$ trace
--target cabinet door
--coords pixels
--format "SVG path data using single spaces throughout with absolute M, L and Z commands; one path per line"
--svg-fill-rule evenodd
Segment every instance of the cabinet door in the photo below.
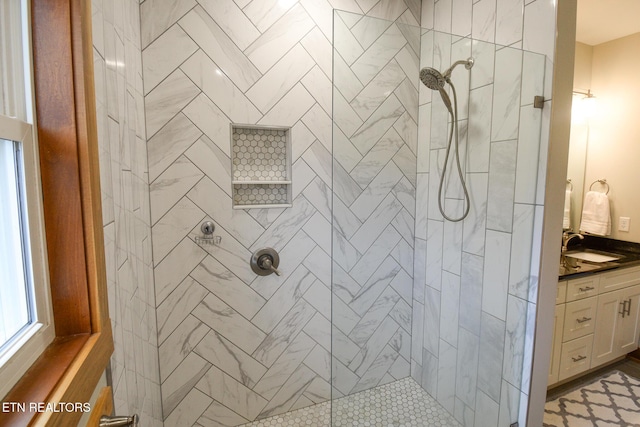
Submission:
M 595 328 L 592 361 L 594 367 L 612 360 L 619 356 L 616 332 L 619 323 L 622 319 L 620 314 L 622 307 L 623 295 L 624 289 L 619 291 L 609 292 L 598 296 L 597 311 L 597 323 Z
M 591 334 L 562 344 L 562 347 L 560 363 L 559 380 L 563 380 L 588 370 L 591 366 L 592 345 L 594 336 Z
M 638 341 L 640 333 L 638 322 L 640 315 L 640 284 L 627 289 L 624 289 L 620 308 L 625 310 L 624 315 L 621 315 L 620 324 L 617 331 L 618 335 L 617 337 L 618 355 L 621 356 L 638 349 Z
M 562 345 L 562 340 L 564 324 L 565 310 L 565 304 L 558 304 L 555 309 L 554 330 L 551 352 L 551 360 L 548 381 L 548 385 L 551 385 L 559 381 L 560 360 Z

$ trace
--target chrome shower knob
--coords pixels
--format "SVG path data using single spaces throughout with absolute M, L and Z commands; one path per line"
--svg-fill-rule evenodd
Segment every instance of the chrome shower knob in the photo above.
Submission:
M 281 275 L 280 271 L 277 268 L 279 264 L 279 254 L 272 248 L 264 248 L 254 252 L 250 260 L 250 265 L 252 270 L 257 274 L 261 276 L 266 276 L 274 273 L 279 276 Z

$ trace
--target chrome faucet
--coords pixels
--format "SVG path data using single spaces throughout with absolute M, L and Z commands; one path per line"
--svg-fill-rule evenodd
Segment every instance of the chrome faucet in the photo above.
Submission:
M 574 238 L 577 237 L 581 240 L 585 238 L 584 237 L 581 233 L 576 233 L 564 232 L 563 235 L 563 243 L 561 252 L 564 254 L 567 250 L 568 243 Z
M 577 237 L 583 241 L 584 237 L 581 233 L 576 233 L 564 232 L 562 240 L 561 259 L 561 266 L 568 268 L 578 268 L 576 259 L 566 257 L 565 253 L 567 252 L 567 248 L 568 244 L 573 238 Z

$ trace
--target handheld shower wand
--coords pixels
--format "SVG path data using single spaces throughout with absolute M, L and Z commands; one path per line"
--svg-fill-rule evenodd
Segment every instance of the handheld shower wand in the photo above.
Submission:
M 458 222 L 464 219 L 468 215 L 470 207 L 470 198 L 460 163 L 459 152 L 459 142 L 457 112 L 457 98 L 455 88 L 450 78 L 455 67 L 463 64 L 468 71 L 475 65 L 472 57 L 466 60 L 459 60 L 455 62 L 443 73 L 431 67 L 425 67 L 420 72 L 420 80 L 430 89 L 438 91 L 451 117 L 452 123 L 451 129 L 449 136 L 442 173 L 440 179 L 438 194 L 438 203 L 439 209 L 444 218 L 453 222 Z M 465 200 L 464 211 L 461 217 L 455 218 L 450 217 L 445 213 L 443 199 L 443 189 L 446 172 L 454 134 L 455 134 L 455 155 L 458 174 L 462 185 Z M 452 107 L 451 99 L 444 88 L 447 83 L 450 85 L 453 95 L 454 102 Z

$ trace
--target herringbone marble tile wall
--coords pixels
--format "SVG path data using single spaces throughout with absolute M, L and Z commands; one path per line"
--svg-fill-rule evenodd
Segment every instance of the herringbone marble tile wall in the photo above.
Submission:
M 92 25 L 100 169 L 109 309 L 115 347 L 111 362 L 115 411 L 118 415 L 140 414 L 142 426 L 162 426 L 157 334 L 152 255 L 150 213 L 140 38 L 139 7 L 137 0 L 91 0 Z
M 417 115 L 417 83 L 406 75 L 417 76 L 419 32 L 407 26 L 420 23 L 420 1 L 322 0 L 281 1 L 271 0 L 146 0 L 140 6 L 155 278 L 163 410 L 166 425 L 235 425 L 330 399 L 332 202 L 341 227 L 333 236 L 345 235 L 344 255 L 335 256 L 343 293 L 334 299 L 337 310 L 334 347 L 340 364 L 336 394 L 345 394 L 408 375 Z M 229 123 L 292 126 L 293 208 L 235 210 L 231 208 L 230 146 Z M 356 75 L 343 89 L 340 107 L 332 107 L 332 75 L 333 7 L 392 21 L 344 15 L 336 29 L 345 65 L 337 71 Z M 280 251 L 282 277 L 256 277 L 247 264 L 252 252 L 267 245 Z M 200 246 L 194 242 L 204 219 L 214 220 L 221 246 Z M 331 144 L 333 131 L 351 142 Z M 332 160 L 332 147 L 340 151 L 337 163 Z M 332 116 L 340 126 L 333 130 Z

